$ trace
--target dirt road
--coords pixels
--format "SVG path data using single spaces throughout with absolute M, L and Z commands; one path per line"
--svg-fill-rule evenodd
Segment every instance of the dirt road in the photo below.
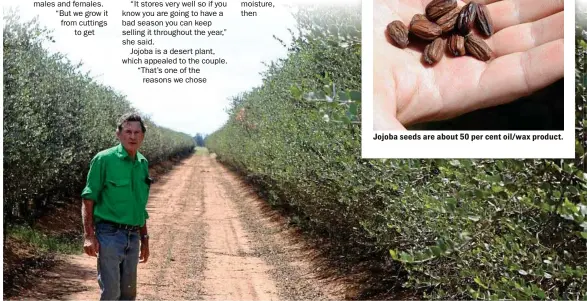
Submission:
M 138 286 L 138 300 L 306 300 L 344 299 L 344 287 L 334 282 L 322 280 L 314 273 L 315 266 L 309 261 L 313 254 L 291 231 L 287 230 L 275 215 L 234 175 L 209 155 L 194 155 L 177 166 L 159 182 L 153 184 L 147 209 L 150 215 L 148 223 L 150 235 L 150 258 L 147 263 L 139 265 Z M 58 265 L 37 285 L 22 297 L 37 299 L 55 298 L 67 300 L 99 300 L 99 292 L 95 273 L 96 259 L 85 255 L 64 256 L 64 262 Z

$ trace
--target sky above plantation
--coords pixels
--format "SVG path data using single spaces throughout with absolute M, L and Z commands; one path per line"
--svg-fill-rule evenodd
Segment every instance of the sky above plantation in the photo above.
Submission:
M 274 1 L 275 8 L 249 8 L 248 11 L 257 11 L 257 17 L 241 17 L 240 1 L 221 1 L 229 4 L 223 9 L 224 17 L 201 17 L 150 18 L 122 16 L 123 11 L 152 12 L 162 11 L 175 12 L 190 10 L 200 11 L 200 8 L 141 8 L 140 4 L 143 0 L 137 1 L 139 7 L 134 7 L 133 2 L 125 0 L 102 0 L 103 8 L 48 7 L 34 8 L 32 0 L 4 0 L 3 5 L 5 15 L 10 8 L 17 8 L 21 21 L 27 21 L 37 16 L 41 26 L 53 30 L 54 43 L 47 44 L 48 51 L 65 53 L 72 63 L 83 62 L 81 70 L 90 74 L 97 82 L 109 86 L 126 97 L 133 106 L 152 119 L 156 124 L 192 135 L 199 133 L 209 134 L 220 128 L 229 119 L 225 111 L 232 97 L 262 84 L 262 77 L 259 73 L 266 70 L 263 62 L 269 63 L 286 56 L 288 50 L 273 38 L 274 34 L 288 44 L 291 38 L 288 28 L 294 30 L 295 24 L 289 5 L 309 1 L 287 0 Z M 222 65 L 191 65 L 195 68 L 200 68 L 200 73 L 189 76 L 207 78 L 207 84 L 184 83 L 180 84 L 142 83 L 142 77 L 185 77 L 187 74 L 142 74 L 138 67 L 176 67 L 179 71 L 184 65 L 171 65 L 147 66 L 145 58 L 224 58 L 228 64 Z M 123 36 L 122 31 L 134 28 L 122 26 L 122 20 L 151 21 L 159 20 L 164 21 L 212 21 L 212 27 L 184 27 L 166 28 L 186 30 L 193 29 L 225 31 L 223 36 L 145 36 Z M 213 49 L 215 55 L 199 56 L 187 55 L 177 56 L 163 55 L 159 56 L 131 55 L 132 48 L 141 49 L 146 47 L 164 49 Z M 84 21 L 89 20 L 106 21 L 107 25 L 102 27 L 98 25 L 73 27 L 62 26 L 62 21 Z M 108 10 L 108 17 L 65 16 L 70 11 L 85 11 L 102 12 Z M 124 38 L 137 40 L 153 38 L 154 46 L 121 45 Z M 122 64 L 122 58 L 143 58 L 143 64 Z M 94 29 L 94 36 L 75 35 L 74 30 Z M 166 29 L 162 27 L 134 27 L 136 29 Z M 163 3 L 176 1 L 158 0 Z M 55 3 L 68 1 L 46 1 Z M 209 1 L 193 1 L 204 2 L 208 5 Z M 210 12 L 215 10 L 206 7 Z

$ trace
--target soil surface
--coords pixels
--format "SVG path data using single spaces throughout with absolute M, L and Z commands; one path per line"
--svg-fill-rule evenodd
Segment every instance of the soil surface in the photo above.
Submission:
M 328 279 L 321 275 L 320 270 L 325 268 L 315 262 L 316 252 L 307 245 L 296 231 L 288 227 L 283 218 L 274 212 L 247 187 L 238 177 L 216 161 L 213 155 L 196 155 L 183 161 L 159 181 L 153 184 L 147 209 L 149 213 L 150 257 L 147 263 L 139 264 L 137 300 L 146 300 L 340 300 L 353 291 L 352 285 L 341 279 Z M 21 292 L 17 299 L 99 300 L 99 289 L 96 277 L 96 258 L 81 254 L 58 257 L 56 264 L 28 289 Z

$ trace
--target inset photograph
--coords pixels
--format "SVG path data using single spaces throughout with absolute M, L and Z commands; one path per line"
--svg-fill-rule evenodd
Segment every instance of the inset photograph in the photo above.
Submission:
M 450 0 L 416 1 L 410 0 L 373 0 L 373 131 L 402 130 L 492 130 L 513 131 L 564 130 L 564 1 L 534 0 L 501 1 L 481 0 L 462 1 Z

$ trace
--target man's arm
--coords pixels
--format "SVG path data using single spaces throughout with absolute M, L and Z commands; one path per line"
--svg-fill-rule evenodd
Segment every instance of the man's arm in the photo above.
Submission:
M 84 238 L 86 238 L 94 236 L 94 229 L 93 210 L 94 202 L 91 200 L 83 199 L 82 204 L 82 218 L 83 222 Z
M 94 231 L 94 215 L 93 213 L 95 201 L 99 201 L 99 197 L 103 184 L 103 180 L 104 166 L 102 158 L 99 156 L 95 156 L 90 163 L 86 184 L 81 194 L 82 202 L 82 219 L 84 230 L 84 252 L 90 256 L 96 256 L 99 252 L 99 244 Z
M 84 250 L 87 255 L 96 257 L 99 252 L 99 244 L 95 235 L 94 230 L 93 209 L 94 203 L 92 200 L 84 199 L 82 201 L 82 216 L 84 232 Z
M 143 241 L 143 236 L 148 234 L 147 225 L 147 223 L 146 220 L 144 226 L 140 228 L 141 241 L 142 239 Z
M 140 229 L 140 231 L 141 243 L 144 239 L 145 241 L 144 237 L 147 236 L 147 243 L 148 241 L 148 236 L 147 221 L 149 217 L 148 213 L 146 209 L 146 207 L 144 211 L 145 216 L 145 220 L 144 227 L 143 225 Z
M 143 263 L 147 262 L 149 255 L 149 246 L 148 242 L 149 240 L 148 236 L 147 223 L 146 220 L 144 226 L 140 228 L 141 245 L 140 250 L 140 262 Z

